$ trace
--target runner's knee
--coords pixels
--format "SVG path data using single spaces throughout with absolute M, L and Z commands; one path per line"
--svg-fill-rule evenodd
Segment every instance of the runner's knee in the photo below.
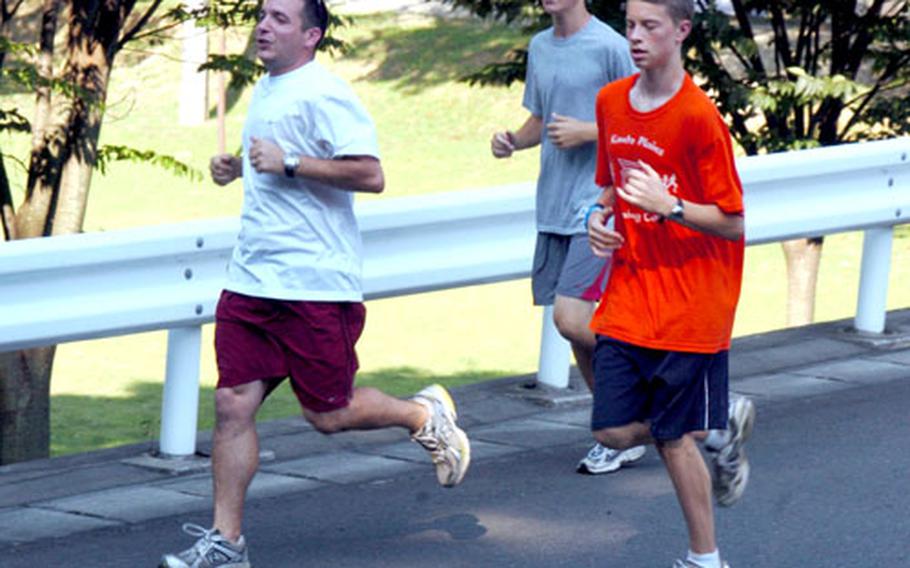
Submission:
M 574 311 L 556 309 L 554 312 L 554 324 L 561 335 L 567 340 L 573 343 L 582 343 L 586 334 L 590 333 L 587 327 L 587 318 L 580 318 Z
M 220 388 L 215 390 L 215 402 L 217 423 L 250 421 L 254 420 L 256 411 L 261 403 L 261 396 L 253 389 L 246 389 L 238 387 L 232 388 Z
M 346 429 L 345 421 L 341 411 L 323 412 L 316 412 L 305 410 L 304 415 L 305 419 L 318 431 L 324 434 L 331 434 L 340 432 Z

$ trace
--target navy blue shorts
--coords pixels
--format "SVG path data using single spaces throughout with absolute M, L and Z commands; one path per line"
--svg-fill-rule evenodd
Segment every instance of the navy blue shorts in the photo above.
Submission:
M 722 351 L 715 354 L 692 353 L 649 349 L 601 336 L 597 340 L 593 361 L 595 377 L 594 400 L 591 426 L 593 431 L 626 425 L 637 422 L 649 423 L 653 438 L 658 441 L 675 440 L 690 432 L 714 429 L 726 429 L 728 406 L 728 351 Z

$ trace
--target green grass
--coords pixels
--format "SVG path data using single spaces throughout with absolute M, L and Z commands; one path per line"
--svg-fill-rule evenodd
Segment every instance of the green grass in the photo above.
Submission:
M 150 450 L 155 449 L 160 430 L 160 413 L 162 394 L 160 381 L 133 378 L 123 383 L 127 390 L 119 396 L 72 394 L 58 394 L 54 396 L 51 420 L 53 455 L 59 455 L 82 452 L 89 450 L 148 441 Z M 416 386 L 438 381 L 453 387 L 506 375 L 499 371 L 464 371 L 442 376 L 428 370 L 409 367 L 398 367 L 360 373 L 357 380 L 358 385 L 377 387 L 390 394 L 404 396 L 414 392 Z M 286 382 L 269 398 L 259 411 L 258 419 L 265 420 L 300 415 L 300 406 Z M 199 429 L 210 430 L 214 425 L 213 386 L 205 385 L 200 390 Z
M 379 199 L 533 180 L 537 169 L 537 152 L 524 152 L 507 161 L 490 158 L 488 141 L 492 130 L 520 125 L 526 115 L 520 104 L 522 88 L 471 88 L 455 79 L 486 61 L 494 60 L 522 40 L 513 30 L 475 22 L 389 15 L 363 17 L 342 33 L 352 47 L 350 54 L 331 60 L 320 58 L 352 83 L 377 122 L 388 190 Z M 528 281 L 518 281 L 368 302 L 368 325 L 358 348 L 362 369 L 357 380 L 401 396 L 433 380 L 454 385 L 513 374 L 532 373 L 537 365 L 541 312 L 532 307 Z M 157 439 L 165 357 L 165 331 L 59 346 L 52 385 L 52 453 L 58 455 Z M 137 52 L 128 53 L 130 65 L 115 68 L 101 141 L 170 153 L 204 171 L 216 147 L 214 121 L 193 128 L 177 126 L 176 79 L 180 72 L 177 45 L 165 45 L 150 56 Z M 238 215 L 241 199 L 240 183 L 221 189 L 209 181 L 195 182 L 138 164 L 113 164 L 106 176 L 95 174 L 85 226 L 86 232 Z M 748 248 L 743 293 L 734 333 L 739 336 L 785 327 L 786 278 L 781 248 L 775 244 Z M 819 279 L 816 319 L 822 321 L 851 317 L 855 310 L 861 248 L 860 234 L 833 235 L 826 240 Z M 888 308 L 910 307 L 910 288 L 900 285 L 910 279 L 910 230 L 904 228 L 895 241 Z M 199 428 L 212 426 L 211 395 L 215 380 L 211 325 L 204 328 Z M 263 407 L 261 419 L 295 416 L 300 412 L 290 390 L 283 386 Z M 229 149 L 237 146 L 250 92 L 237 93 L 228 118 Z M 3 152 L 23 155 L 27 137 L 0 137 Z M 6 94 L 3 98 L 30 114 L 31 97 Z M 229 38 L 233 50 L 242 49 L 247 34 L 238 32 Z M 11 170 L 21 185 L 22 173 Z

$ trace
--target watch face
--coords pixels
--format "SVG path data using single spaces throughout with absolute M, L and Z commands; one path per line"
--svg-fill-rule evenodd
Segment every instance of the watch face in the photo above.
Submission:
M 672 208 L 669 216 L 675 218 L 681 218 L 683 215 L 684 208 L 681 200 L 678 199 L 677 203 Z
M 283 161 L 285 174 L 288 177 L 294 177 L 299 163 L 299 158 L 292 156 L 286 156 Z

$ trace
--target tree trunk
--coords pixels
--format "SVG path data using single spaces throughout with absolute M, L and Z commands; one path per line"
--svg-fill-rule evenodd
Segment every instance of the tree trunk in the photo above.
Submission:
M 56 35 L 58 18 L 61 6 L 63 0 L 44 0 L 42 11 L 41 31 L 39 42 L 39 50 L 36 65 L 36 70 L 39 77 L 44 83 L 39 82 L 36 87 L 36 105 L 35 116 L 32 122 L 32 149 L 39 149 L 43 144 L 44 136 L 51 119 L 52 90 L 49 83 L 53 76 L 54 39 Z
M 14 204 L 8 178 L 2 157 L 2 152 L 0 152 L 0 235 L 3 241 L 8 241 L 16 239 L 15 226 L 15 213 Z
M 787 326 L 797 326 L 809 324 L 814 321 L 814 313 L 816 286 L 823 242 L 821 238 L 815 239 L 801 239 L 782 242 L 782 246 L 786 260 L 788 288 L 787 307 Z
M 47 236 L 55 202 L 63 155 L 65 151 L 65 134 L 60 125 L 53 126 L 52 91 L 49 85 L 38 82 L 36 89 L 35 113 L 32 123 L 32 145 L 25 199 L 16 218 L 16 238 L 30 238 Z M 62 0 L 44 0 L 43 4 L 38 58 L 35 65 L 40 79 L 47 81 L 53 78 L 54 39 Z
M 67 45 L 67 62 L 63 76 L 74 86 L 77 95 L 72 98 L 60 124 L 51 124 L 52 107 L 49 103 L 50 92 L 39 94 L 36 103 L 37 123 L 44 132 L 34 139 L 25 201 L 16 215 L 16 231 L 19 238 L 76 233 L 82 230 L 92 172 L 97 163 L 97 150 L 110 71 L 114 57 L 119 49 L 118 36 L 134 2 L 104 2 L 93 0 L 72 4 Z M 47 347 L 0 354 L 0 464 L 47 457 L 50 449 L 50 377 L 56 347 Z M 45 11 L 59 8 L 59 2 L 45 0 Z
M 0 354 L 0 424 L 0 464 L 5 464 L 48 457 L 50 448 L 49 394 L 51 373 L 55 346 Z

